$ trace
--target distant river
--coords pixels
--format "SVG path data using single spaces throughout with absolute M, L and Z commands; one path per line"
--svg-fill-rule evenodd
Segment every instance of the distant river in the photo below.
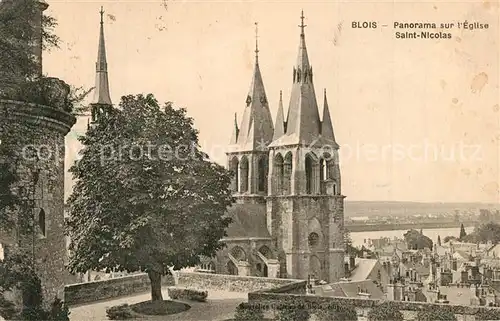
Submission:
M 403 236 L 408 230 L 391 230 L 389 231 L 381 231 L 359 232 L 351 232 L 351 238 L 354 246 L 359 246 L 363 245 L 365 239 L 376 239 L 384 237 L 388 237 L 392 239 L 396 237 L 399 238 L 403 238 Z M 458 237 L 460 232 L 460 228 L 445 228 L 439 229 L 423 229 L 423 234 L 429 237 L 434 242 L 436 242 L 439 235 L 443 241 L 446 236 L 454 236 Z M 466 227 L 465 229 L 468 234 L 473 231 L 474 227 Z

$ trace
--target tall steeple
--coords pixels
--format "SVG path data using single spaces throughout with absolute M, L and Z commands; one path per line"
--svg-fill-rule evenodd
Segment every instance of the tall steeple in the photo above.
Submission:
M 301 15 L 299 46 L 296 64 L 293 68 L 293 82 L 288 112 L 286 122 L 286 133 L 278 141 L 274 141 L 271 146 L 279 145 L 302 144 L 308 145 L 317 140 L 320 133 L 320 119 L 313 82 L 313 72 L 309 60 L 305 39 L 305 29 L 304 16 L 303 11 Z
M 261 150 L 269 144 L 272 140 L 274 131 L 273 126 L 272 119 L 265 90 L 259 65 L 258 55 L 259 51 L 258 46 L 258 24 L 255 23 L 256 28 L 255 57 L 255 63 L 251 85 L 246 100 L 246 106 L 244 110 L 241 125 L 238 132 L 238 136 L 234 147 L 239 151 L 248 151 Z
M 94 96 L 91 105 L 95 105 L 92 108 L 92 120 L 94 120 L 97 115 L 98 111 L 102 109 L 102 107 L 107 106 L 111 106 L 112 102 L 110 96 L 108 76 L 106 53 L 104 34 L 104 23 L 103 18 L 104 12 L 101 6 L 100 17 L 100 32 L 99 39 L 98 52 L 96 66 L 96 78 L 95 83 Z

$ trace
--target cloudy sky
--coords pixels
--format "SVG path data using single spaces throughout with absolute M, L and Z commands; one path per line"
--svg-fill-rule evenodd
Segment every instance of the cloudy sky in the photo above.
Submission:
M 225 164 L 224 150 L 230 139 L 234 114 L 242 115 L 254 63 L 254 22 L 259 21 L 260 65 L 272 113 L 275 118 L 280 89 L 287 105 L 292 82 L 292 68 L 296 58 L 299 38 L 300 10 L 304 9 L 309 57 L 314 69 L 316 92 L 320 96 L 326 87 L 336 136 L 341 148 L 343 192 L 350 200 L 393 200 L 463 202 L 497 202 L 499 193 L 499 55 L 498 2 L 466 1 L 303 1 L 175 1 L 171 0 L 137 1 L 115 0 L 101 1 L 49 0 L 49 13 L 59 20 L 57 31 L 63 42 L 60 49 L 44 54 L 44 71 L 77 86 L 93 87 L 97 49 L 100 5 L 104 6 L 106 39 L 111 93 L 114 104 L 125 94 L 152 93 L 161 101 L 174 101 L 177 106 L 186 107 L 200 133 L 201 146 L 218 162 Z M 439 31 L 453 33 L 450 40 L 396 39 L 394 22 L 436 22 Z M 75 137 L 84 131 L 87 119 L 81 119 L 67 138 L 68 164 L 74 159 L 78 148 Z M 440 22 L 456 23 L 465 21 L 489 24 L 489 28 L 481 30 L 439 29 Z M 353 29 L 352 21 L 377 21 L 377 29 Z

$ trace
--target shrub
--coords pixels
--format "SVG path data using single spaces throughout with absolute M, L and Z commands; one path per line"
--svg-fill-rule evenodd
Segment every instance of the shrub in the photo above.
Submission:
M 109 320 L 119 320 L 134 319 L 135 315 L 131 307 L 127 304 L 122 304 L 122 305 L 111 307 L 106 309 L 106 314 Z
M 170 298 L 174 300 L 178 299 L 183 300 L 188 300 L 192 301 L 205 302 L 207 298 L 208 294 L 208 291 L 202 291 L 191 289 L 183 288 L 169 287 L 168 290 L 168 294 Z
M 234 318 L 235 321 L 260 321 L 264 320 L 264 315 L 262 309 L 261 309 L 257 306 L 246 303 L 242 303 L 237 306 Z
M 496 320 L 500 320 L 500 311 L 499 311 L 496 309 L 481 309 L 475 316 L 475 320 L 478 321 L 485 321 Z
M 448 306 L 444 306 L 436 307 L 432 306 L 430 307 L 426 307 L 418 312 L 417 321 L 457 321 L 456 317 L 452 310 Z
M 50 320 L 55 321 L 70 321 L 69 314 L 70 316 L 70 312 L 68 307 L 64 305 L 63 301 L 56 297 L 54 301 L 51 306 L 50 315 Z
M 357 321 L 358 319 L 357 313 L 354 307 L 350 305 L 345 304 L 345 305 L 332 304 L 325 308 L 319 309 L 315 313 L 318 321 L 333 321 L 331 320 L 339 321 Z
M 368 321 L 404 321 L 403 316 L 401 312 L 396 307 L 393 302 L 384 302 L 379 304 L 370 310 L 368 314 Z
M 282 321 L 308 321 L 310 316 L 308 310 L 304 308 L 305 307 L 299 304 L 300 305 L 289 305 L 281 306 L 279 310 L 278 311 L 277 320 Z

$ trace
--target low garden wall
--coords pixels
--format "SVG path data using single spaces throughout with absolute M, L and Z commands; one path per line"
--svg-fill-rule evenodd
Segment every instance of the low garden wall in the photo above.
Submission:
M 150 283 L 148 274 L 139 274 L 90 282 L 73 284 L 65 286 L 64 293 L 64 300 L 67 305 L 74 305 L 92 302 L 105 299 L 109 299 L 129 295 L 142 293 L 150 291 Z M 171 275 L 162 277 L 162 286 L 170 286 L 175 285 L 174 277 Z
M 263 290 L 271 290 L 279 292 L 296 293 L 305 293 L 305 289 L 306 281 L 289 279 L 267 278 L 260 277 L 242 276 L 227 275 L 195 272 L 177 272 L 178 286 L 200 290 L 214 290 L 246 293 Z
M 366 318 L 370 309 L 383 301 L 379 300 L 360 298 L 334 297 L 325 297 L 301 294 L 281 293 L 277 293 L 270 291 L 256 291 L 248 294 L 248 302 L 266 311 L 270 312 L 278 310 L 281 305 L 295 305 L 302 304 L 313 315 L 317 309 L 323 309 L 327 307 L 332 303 L 341 306 L 349 305 L 354 306 L 359 317 Z M 404 301 L 392 301 L 396 308 L 402 312 L 405 320 L 415 320 L 418 312 L 431 306 L 445 306 L 451 308 L 457 317 L 457 321 L 472 321 L 476 320 L 475 315 L 482 310 L 495 310 L 496 315 L 500 315 L 500 308 L 483 307 L 433 303 Z

